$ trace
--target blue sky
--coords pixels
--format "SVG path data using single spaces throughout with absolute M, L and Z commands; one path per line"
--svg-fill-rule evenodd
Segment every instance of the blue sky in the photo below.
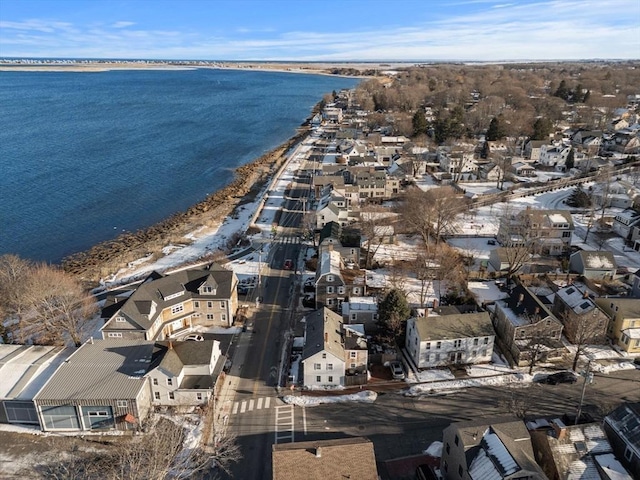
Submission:
M 484 0 L 80 0 L 0 0 L 0 57 L 140 58 L 157 59 L 336 61 L 521 60 L 586 59 L 597 58 L 640 59 L 640 0 L 538 0 L 534 1 Z

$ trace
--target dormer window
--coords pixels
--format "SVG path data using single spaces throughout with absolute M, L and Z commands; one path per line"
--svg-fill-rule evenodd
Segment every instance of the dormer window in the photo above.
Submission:
M 334 280 L 334 276 L 332 275 L 328 275 L 327 277 L 327 281 L 329 282 L 333 282 Z

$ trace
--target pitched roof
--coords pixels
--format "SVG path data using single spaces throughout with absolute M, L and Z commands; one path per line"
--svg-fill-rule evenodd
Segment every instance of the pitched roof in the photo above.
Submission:
M 454 314 L 448 315 L 423 317 L 415 318 L 415 324 L 421 341 L 441 340 L 487 336 L 494 335 L 494 331 L 490 317 L 487 312 L 480 312 L 478 313 Z
M 176 376 L 180 374 L 184 366 L 205 365 L 209 364 L 213 355 L 214 345 L 219 342 L 215 340 L 205 340 L 200 342 L 180 341 L 175 342 L 169 341 L 156 342 L 156 346 L 154 355 L 157 359 L 153 366 L 156 366 Z
M 628 403 L 621 405 L 605 417 L 605 422 L 615 429 L 621 437 L 625 439 L 627 445 L 635 446 L 636 450 L 636 455 L 640 455 L 640 402 Z
M 342 343 L 342 317 L 338 314 L 325 307 L 323 307 L 305 316 L 306 322 L 306 339 L 303 351 L 302 358 L 306 359 L 324 350 L 331 353 L 340 359 L 344 359 L 344 347 Z
M 375 480 L 379 479 L 377 469 L 373 443 L 365 438 L 357 437 L 340 439 L 278 444 L 272 445 L 272 479 L 277 480 L 342 480 L 346 478 L 353 480 Z
M 145 377 L 152 361 L 154 343 L 147 341 L 111 339 L 107 340 L 96 340 L 84 344 L 61 365 L 35 397 L 38 401 L 43 399 L 58 400 L 80 400 L 129 399 L 136 398 L 142 388 L 146 388 L 147 381 Z
M 609 270 L 617 268 L 616 262 L 614 256 L 611 252 L 603 251 L 586 251 L 582 250 L 572 254 L 579 256 L 581 259 L 584 270 Z

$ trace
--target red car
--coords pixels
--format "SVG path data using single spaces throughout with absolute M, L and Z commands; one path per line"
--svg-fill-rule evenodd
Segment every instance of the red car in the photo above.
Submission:
M 290 259 L 286 259 L 284 263 L 284 269 L 287 270 L 292 270 L 293 266 L 293 261 Z

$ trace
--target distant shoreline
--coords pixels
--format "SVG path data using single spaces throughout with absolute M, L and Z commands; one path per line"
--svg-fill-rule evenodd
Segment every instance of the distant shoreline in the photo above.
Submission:
M 363 72 L 374 70 L 393 70 L 393 68 L 406 68 L 415 64 L 352 63 L 317 63 L 257 62 L 234 62 L 178 63 L 165 62 L 143 63 L 134 61 L 130 62 L 83 62 L 53 62 L 49 63 L 5 62 L 0 62 L 0 71 L 27 72 L 91 72 L 150 70 L 170 71 L 174 70 L 179 71 L 200 69 L 262 71 L 303 74 L 326 75 L 346 77 L 369 77 L 364 73 L 360 75 L 350 75 L 333 73 L 334 69 L 348 69 Z

